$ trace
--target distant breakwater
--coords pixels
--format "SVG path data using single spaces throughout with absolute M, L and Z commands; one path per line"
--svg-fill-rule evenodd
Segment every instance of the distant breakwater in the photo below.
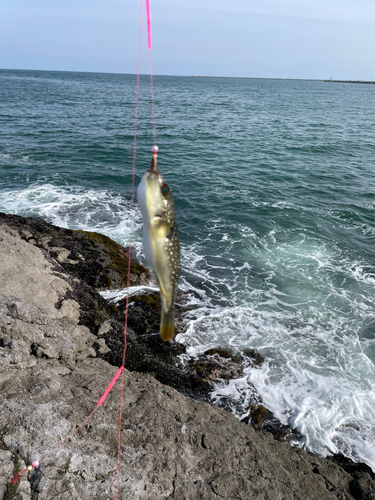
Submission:
M 375 84 L 375 81 L 371 81 L 347 80 L 324 80 L 324 82 L 341 83 L 347 83 L 364 84 Z
M 297 78 L 265 77 L 256 77 L 234 76 L 228 76 L 206 75 L 198 75 L 196 74 L 191 76 L 194 78 L 205 78 L 226 79 L 232 79 L 253 80 L 277 80 L 284 81 L 282 80 L 297 81 L 322 81 L 324 80 L 316 79 L 311 79 L 307 78 L 305 79 L 301 78 Z

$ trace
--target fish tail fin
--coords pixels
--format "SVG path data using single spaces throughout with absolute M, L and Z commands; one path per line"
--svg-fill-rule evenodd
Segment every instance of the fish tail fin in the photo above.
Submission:
M 162 309 L 161 315 L 160 330 L 161 339 L 164 341 L 168 341 L 173 339 L 174 335 L 174 310 L 172 306 L 169 311 Z

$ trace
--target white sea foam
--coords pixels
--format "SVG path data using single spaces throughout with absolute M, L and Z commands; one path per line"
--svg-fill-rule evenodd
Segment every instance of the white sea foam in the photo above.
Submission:
M 25 189 L 13 189 L 3 190 L 0 201 L 0 211 L 34 217 L 38 216 L 58 226 L 73 229 L 79 229 L 103 233 L 125 246 L 129 243 L 131 214 L 131 207 L 127 197 L 104 190 L 87 189 L 77 186 L 55 186 L 51 184 L 42 184 L 38 182 Z M 139 231 L 141 225 L 141 219 L 139 211 L 136 206 L 134 214 L 133 232 Z M 140 238 L 136 236 L 135 243 L 139 249 Z
M 177 340 L 188 344 L 188 354 L 195 356 L 210 348 L 219 346 L 240 353 L 247 348 L 257 349 L 266 359 L 262 367 L 246 367 L 243 377 L 229 383 L 219 382 L 211 396 L 216 403 L 232 401 L 232 411 L 239 419 L 247 415 L 253 384 L 266 406 L 283 422 L 298 430 L 303 436 L 306 449 L 324 455 L 340 452 L 356 461 L 365 462 L 375 470 L 375 340 L 372 334 L 367 337 L 363 333 L 363 324 L 374 325 L 375 311 L 372 299 L 374 275 L 362 262 L 351 260 L 334 244 L 315 240 L 302 233 L 286 237 L 281 242 L 277 231 L 271 231 L 254 244 L 254 234 L 246 230 L 241 233 L 252 245 L 251 262 L 232 268 L 229 283 L 214 274 L 214 266 L 206 265 L 201 269 L 202 260 L 210 262 L 209 256 L 198 255 L 202 250 L 197 243 L 186 260 L 190 265 L 197 266 L 199 275 L 210 291 L 206 299 L 205 306 L 186 315 L 187 333 L 178 335 Z M 256 273 L 250 276 L 254 269 L 261 270 L 262 281 L 256 281 Z M 221 293 L 221 297 L 215 297 L 215 291 Z M 243 285 L 242 292 L 236 282 Z M 217 249 L 222 256 L 222 248 Z M 250 273 L 247 281 L 246 272 Z
M 110 302 L 116 303 L 125 298 L 129 295 L 129 297 L 140 294 L 150 292 L 150 291 L 154 292 L 158 292 L 159 288 L 155 287 L 145 286 L 130 286 L 129 289 L 127 288 L 112 290 L 110 290 L 99 292 L 102 296 L 104 298 Z
M 283 422 L 298 430 L 305 438 L 305 445 L 308 450 L 324 455 L 340 452 L 353 459 L 363 461 L 375 469 L 374 445 L 375 441 L 375 376 L 374 365 L 364 352 L 362 344 L 357 335 L 343 325 L 331 323 L 326 330 L 317 330 L 314 318 L 303 320 L 284 313 L 275 314 L 250 308 L 219 310 L 190 322 L 187 332 L 178 336 L 177 340 L 188 343 L 189 355 L 196 355 L 210 348 L 220 346 L 239 352 L 247 347 L 255 348 L 267 359 L 261 367 L 247 367 L 243 377 L 228 384 L 219 383 L 212 396 L 215 402 L 230 398 L 233 404 L 233 413 L 240 419 L 248 413 L 248 403 L 252 394 L 251 383 L 255 386 L 265 405 Z

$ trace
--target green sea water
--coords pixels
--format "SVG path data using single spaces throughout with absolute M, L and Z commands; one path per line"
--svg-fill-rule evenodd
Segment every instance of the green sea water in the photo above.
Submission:
M 191 300 L 199 307 L 185 316 L 186 332 L 176 339 L 187 344 L 192 355 L 213 347 L 225 347 L 240 353 L 251 346 L 267 359 L 261 368 L 247 368 L 243 377 L 227 385 L 218 384 L 212 396 L 216 402 L 228 397 L 238 418 L 246 414 L 251 383 L 255 386 L 266 404 L 280 419 L 301 431 L 306 448 L 324 455 L 340 452 L 375 469 L 375 213 L 375 86 L 307 81 L 253 80 L 155 76 L 154 81 L 158 164 L 174 193 L 182 250 L 181 288 L 196 291 Z M 0 70 L 0 211 L 27 216 L 38 216 L 60 226 L 99 231 L 126 245 L 129 240 L 130 206 L 136 76 L 129 75 Z M 141 76 L 138 131 L 136 185 L 150 163 L 153 140 L 149 77 Z M 142 258 L 140 211 L 136 207 L 134 233 L 135 252 Z

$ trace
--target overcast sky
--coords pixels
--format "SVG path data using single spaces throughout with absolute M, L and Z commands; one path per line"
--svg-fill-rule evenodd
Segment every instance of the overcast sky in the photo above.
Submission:
M 326 78 L 375 80 L 375 0 L 151 0 L 153 40 L 153 68 L 155 74 L 188 75 L 196 74 L 205 75 L 299 78 Z M 0 68 L 37 69 L 135 73 L 140 19 L 140 4 L 138 0 L 0 0 Z M 142 72 L 148 72 L 149 65 L 145 39 L 144 39 Z

